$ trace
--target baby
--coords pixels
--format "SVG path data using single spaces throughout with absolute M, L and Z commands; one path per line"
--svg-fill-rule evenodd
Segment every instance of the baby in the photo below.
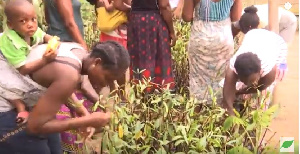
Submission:
M 38 27 L 37 18 L 33 5 L 27 0 L 12 0 L 6 3 L 5 10 L 5 14 L 7 17 L 7 24 L 10 29 L 6 30 L 0 38 L 0 49 L 3 55 L 11 65 L 15 67 L 22 75 L 29 75 L 51 62 L 55 59 L 57 55 L 56 51 L 57 47 L 54 41 L 54 49 L 48 48 L 47 49 L 42 58 L 31 62 L 27 62 L 26 59 L 32 48 L 39 44 L 48 43 L 49 41 L 53 41 L 53 37 L 49 35 L 44 32 Z M 26 110 L 26 107 L 23 100 L 18 99 L 14 100 L 9 100 L 10 103 L 16 107 L 18 113 L 16 121 L 18 123 L 25 123 L 29 114 Z M 74 94 L 71 96 L 71 100 L 78 102 Z M 57 41 L 56 44 L 60 44 Z

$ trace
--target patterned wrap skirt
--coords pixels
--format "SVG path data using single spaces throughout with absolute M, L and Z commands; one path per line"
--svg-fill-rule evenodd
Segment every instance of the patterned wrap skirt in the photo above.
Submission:
M 169 84 L 171 89 L 174 88 L 174 79 L 172 69 L 171 51 L 169 31 L 167 26 L 165 22 L 158 11 L 132 11 L 129 17 L 129 20 L 127 32 L 128 38 L 128 50 L 131 57 L 131 69 L 130 73 L 131 79 L 136 80 L 141 80 L 145 78 L 149 79 L 151 76 L 151 81 L 154 85 L 159 86 Z
M 71 153 L 83 153 L 84 145 L 81 143 L 76 143 L 76 141 L 80 140 L 78 136 L 79 132 L 76 130 L 70 130 L 61 133 L 60 132 L 62 149 L 64 152 Z M 61 120 L 73 118 L 77 116 L 75 112 L 67 107 L 66 105 L 62 105 L 62 106 L 56 117 L 57 117 L 57 119 Z M 81 92 L 77 91 L 76 90 L 75 94 L 79 101 L 80 100 L 84 100 L 83 104 L 91 114 L 92 111 L 93 103 L 86 98 Z
M 218 99 L 220 99 L 222 95 L 222 91 L 218 84 L 224 76 L 225 68 L 227 61 L 230 59 L 234 52 L 234 43 L 231 30 L 231 22 L 230 18 L 221 21 L 213 22 L 207 22 L 200 20 L 193 22 L 191 29 L 191 34 L 188 47 L 188 51 L 190 70 L 189 78 L 190 78 L 189 85 L 190 83 L 190 92 L 191 96 L 196 98 L 200 101 L 204 101 L 208 103 L 212 100 L 209 90 L 211 88 L 215 95 L 214 96 Z

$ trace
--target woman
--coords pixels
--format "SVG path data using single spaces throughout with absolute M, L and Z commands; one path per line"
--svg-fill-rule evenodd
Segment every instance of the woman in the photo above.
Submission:
M 55 61 L 49 64 L 32 74 L 32 78 L 38 85 L 31 84 L 24 88 L 13 85 L 22 81 L 24 85 L 28 84 L 29 79 L 26 80 L 16 80 L 16 82 L 3 82 L 3 78 L 1 78 L 0 109 L 0 153 L 50 153 L 51 149 L 47 144 L 47 134 L 62 132 L 67 130 L 91 127 L 101 127 L 108 123 L 110 118 L 110 112 L 105 113 L 99 112 L 95 112 L 83 117 L 79 117 L 74 119 L 57 120 L 55 117 L 62 104 L 65 104 L 69 97 L 76 89 L 79 83 L 81 75 L 87 75 L 90 82 L 95 91 L 99 92 L 100 88 L 112 84 L 114 80 L 119 79 L 129 66 L 129 56 L 125 48 L 113 41 L 108 41 L 103 43 L 99 43 L 95 45 L 90 54 L 82 52 L 85 50 L 70 46 L 61 52 L 61 47 L 58 56 Z M 11 118 L 16 116 L 16 112 L 12 108 L 4 99 L 12 97 L 14 92 L 29 94 L 34 93 L 39 89 L 43 89 L 41 86 L 48 88 L 39 98 L 36 104 L 26 104 L 33 107 L 29 116 L 25 132 L 25 126 L 17 126 L 14 119 Z M 16 79 L 18 75 L 12 71 L 5 76 Z M 8 66 L 1 65 L 1 71 L 7 70 Z M 42 49 L 46 49 L 45 45 Z
M 190 95 L 211 104 L 211 97 L 209 93 L 209 88 L 211 87 L 214 93 L 218 93 L 218 84 L 225 71 L 225 63 L 232 55 L 234 51 L 234 44 L 231 29 L 231 22 L 239 20 L 241 14 L 242 4 L 242 0 L 186 0 L 184 4 L 182 16 L 183 20 L 187 22 L 193 21 L 191 29 L 191 34 L 189 42 L 188 51 L 190 71 L 189 79 L 190 91 Z M 216 95 L 217 99 L 219 99 L 220 95 Z M 195 14 L 193 19 L 193 13 Z
M 47 33 L 54 36 L 55 35 L 59 37 L 61 41 L 66 42 L 76 42 L 80 44 L 84 49 L 88 48 L 84 40 L 84 28 L 83 21 L 81 15 L 81 3 L 77 0 L 62 0 L 64 1 L 56 0 L 45 0 L 45 13 L 47 21 L 49 25 L 48 28 Z M 77 152 L 78 150 L 82 150 L 82 144 L 77 144 L 74 142 L 78 139 L 77 136 L 76 131 L 71 130 L 61 133 L 62 143 L 62 147 L 64 151 L 73 152 Z M 74 116 L 73 111 L 63 104 L 58 114 L 57 118 L 62 119 L 70 118 Z M 85 100 L 84 106 L 88 109 L 92 107 L 91 102 L 95 101 Z M 81 98 L 82 91 L 77 91 L 75 95 Z M 92 1 L 94 0 L 89 0 L 90 3 L 96 3 Z
M 88 48 L 87 45 L 84 40 L 84 26 L 83 21 L 81 15 L 81 2 L 78 0 L 44 0 L 45 10 L 46 20 L 48 24 L 48 28 L 47 33 L 53 36 L 59 36 L 61 41 L 66 42 L 76 42 L 80 44 L 86 49 Z
M 265 5 L 256 5 L 250 6 L 244 9 L 243 14 L 240 20 L 234 23 L 233 27 L 234 36 L 238 34 L 238 32 L 242 31 L 245 35 L 249 30 L 257 28 L 261 28 L 268 29 L 269 26 L 268 21 L 268 4 L 263 4 Z M 280 7 L 279 6 L 278 11 L 279 23 L 279 35 L 287 42 L 285 43 L 289 43 L 292 41 L 297 29 L 297 19 L 295 15 L 291 12 Z M 242 30 L 241 27 L 245 27 Z
M 258 89 L 259 91 L 266 95 L 268 91 L 272 94 L 274 86 L 275 86 L 277 81 L 281 81 L 287 69 L 286 57 L 287 53 L 287 46 L 285 42 L 282 37 L 273 32 L 267 30 L 261 29 L 253 29 L 246 34 L 243 41 L 241 46 L 235 54 L 230 60 L 229 65 L 227 66 L 223 90 L 223 105 L 227 110 L 230 115 L 234 115 L 233 108 L 233 103 L 235 100 L 236 96 L 247 94 L 256 93 Z M 269 102 L 266 102 L 266 108 Z
M 132 78 L 137 80 L 141 80 L 145 77 L 147 79 L 151 77 L 151 82 L 155 85 L 159 86 L 163 84 L 171 84 L 170 88 L 174 88 L 174 80 L 172 71 L 171 56 L 171 46 L 175 45 L 176 39 L 172 19 L 172 14 L 168 0 L 132 0 L 131 7 L 125 6 L 123 2 L 127 3 L 126 0 L 115 0 L 114 4 L 116 8 L 122 11 L 127 11 L 127 12 L 131 9 L 129 16 L 128 23 L 128 49 L 131 59 L 131 69 L 130 73 Z

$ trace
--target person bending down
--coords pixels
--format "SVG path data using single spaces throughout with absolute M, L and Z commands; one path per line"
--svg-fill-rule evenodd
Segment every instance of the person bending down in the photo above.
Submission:
M 269 24 L 268 21 L 268 6 L 269 5 L 266 4 L 262 5 L 253 5 L 245 8 L 241 17 L 241 19 L 233 24 L 233 35 L 236 36 L 240 31 L 246 34 L 249 30 L 259 28 L 268 29 Z M 297 19 L 295 15 L 291 12 L 283 8 L 279 7 L 279 20 L 278 18 L 279 24 L 279 34 L 286 42 L 287 43 L 291 43 L 296 32 L 297 26 Z
M 246 34 L 240 48 L 230 60 L 229 64 L 226 69 L 225 78 L 223 89 L 223 97 L 222 104 L 227 111 L 228 111 L 229 115 L 234 115 L 233 108 L 233 104 L 237 96 L 255 93 L 258 91 L 256 90 L 262 91 L 262 94 L 268 94 L 265 92 L 273 92 L 273 89 L 277 82 L 282 80 L 287 69 L 287 63 L 286 59 L 287 51 L 287 46 L 285 42 L 282 37 L 275 33 L 264 29 L 253 29 Z M 270 102 L 266 102 L 266 108 Z

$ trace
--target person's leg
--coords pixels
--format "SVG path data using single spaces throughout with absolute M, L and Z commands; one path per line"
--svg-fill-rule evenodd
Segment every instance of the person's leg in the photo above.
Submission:
M 281 17 L 279 23 L 279 33 L 282 38 L 288 43 L 289 43 L 293 40 L 297 27 L 297 19 L 295 15 L 291 12 L 286 10 L 282 10 L 281 13 Z
M 3 112 L 5 113 L 0 113 L 0 153 L 3 154 L 12 154 L 16 153 L 29 154 L 51 154 L 50 150 L 47 143 L 47 138 L 42 136 L 35 135 L 31 135 L 26 132 L 25 127 L 17 126 L 15 119 L 17 115 L 17 112 L 12 110 L 13 111 Z

